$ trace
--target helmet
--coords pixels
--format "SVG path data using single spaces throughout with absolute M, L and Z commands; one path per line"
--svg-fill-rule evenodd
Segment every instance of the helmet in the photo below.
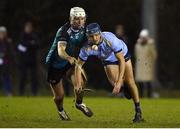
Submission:
M 80 7 L 74 7 L 72 8 L 71 8 L 70 12 L 70 16 L 73 20 L 74 18 L 75 17 L 86 17 L 86 14 L 84 9 Z
M 86 30 L 86 34 L 89 35 L 94 34 L 101 33 L 101 29 L 99 25 L 100 24 L 94 23 L 90 23 L 92 24 L 87 25 Z

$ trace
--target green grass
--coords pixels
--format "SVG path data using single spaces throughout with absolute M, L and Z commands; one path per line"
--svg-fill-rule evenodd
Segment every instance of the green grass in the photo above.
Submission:
M 22 98 L 18 97 L 8 98 L 0 97 L 0 128 L 11 127 L 56 127 L 60 128 L 67 127 L 75 127 L 79 128 L 90 127 L 94 128 L 103 127 L 153 127 L 180 127 L 180 99 L 145 99 L 141 100 L 143 112 L 143 117 L 145 118 L 146 122 L 135 124 L 132 123 L 132 119 L 134 115 L 134 109 L 132 101 L 124 99 L 116 98 L 98 98 L 100 97 L 95 98 L 85 97 L 85 101 L 87 105 L 91 107 L 95 115 L 91 119 L 85 116 L 78 110 L 74 106 L 73 98 L 65 98 L 65 108 L 72 120 L 73 121 L 61 121 L 57 114 L 56 109 L 51 97 L 28 97 Z

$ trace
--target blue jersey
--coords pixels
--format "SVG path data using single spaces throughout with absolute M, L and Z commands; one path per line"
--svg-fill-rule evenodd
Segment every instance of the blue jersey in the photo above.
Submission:
M 80 49 L 83 45 L 83 43 L 87 41 L 85 33 L 85 28 L 83 28 L 79 30 L 74 30 L 72 29 L 70 24 L 68 23 L 67 23 L 61 27 L 57 32 L 51 47 L 46 58 L 46 64 L 48 64 L 52 67 L 57 68 L 59 69 L 64 67 L 64 66 L 68 64 L 68 61 L 59 57 L 58 52 L 57 46 L 59 41 L 65 41 L 67 42 L 66 46 L 66 50 L 65 50 L 67 54 L 74 57 L 78 57 L 78 56 Z
M 87 45 L 86 45 L 82 48 L 81 48 L 80 52 L 79 57 L 81 60 L 86 61 L 88 57 L 89 56 L 93 55 L 96 56 L 103 61 L 115 62 L 118 61 L 115 55 L 116 53 L 121 52 L 122 52 L 124 56 L 128 53 L 128 49 L 125 43 L 121 40 L 116 37 L 113 33 L 109 32 L 102 32 L 101 37 L 102 35 L 102 41 L 98 46 L 98 50 L 93 50 L 90 44 L 91 43 L 87 43 Z

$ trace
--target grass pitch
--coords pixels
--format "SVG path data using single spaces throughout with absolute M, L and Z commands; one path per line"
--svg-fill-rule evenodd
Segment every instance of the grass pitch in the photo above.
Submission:
M 68 127 L 87 128 L 97 128 L 99 127 L 104 128 L 109 127 L 111 128 L 116 127 L 120 128 L 125 127 L 139 127 L 137 128 L 144 127 L 142 128 L 149 127 L 180 127 L 180 99 L 142 99 L 141 103 L 143 111 L 143 116 L 146 122 L 135 124 L 131 123 L 134 115 L 134 109 L 133 102 L 126 99 L 114 98 L 85 97 L 85 103 L 94 111 L 94 116 L 90 118 L 87 117 L 78 110 L 74 106 L 73 98 L 65 98 L 64 106 L 72 121 L 61 121 L 57 115 L 56 108 L 53 102 L 52 97 L 23 97 L 25 98 L 18 97 L 8 98 L 0 97 L 0 128 L 11 127 L 24 127 L 22 128 L 31 127 L 53 127 L 64 128 Z

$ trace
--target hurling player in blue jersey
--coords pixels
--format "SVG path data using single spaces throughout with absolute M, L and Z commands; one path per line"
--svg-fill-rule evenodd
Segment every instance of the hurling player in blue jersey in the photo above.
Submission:
M 51 47 L 48 54 L 46 58 L 46 63 L 48 66 L 48 75 L 47 80 L 50 84 L 52 91 L 54 95 L 54 101 L 57 107 L 59 115 L 62 119 L 63 120 L 70 120 L 69 116 L 68 116 L 63 107 L 64 90 L 63 85 L 63 78 L 65 77 L 69 77 L 74 87 L 74 90 L 76 98 L 76 102 L 75 104 L 76 108 L 83 112 L 86 116 L 91 117 L 93 114 L 91 110 L 84 104 L 82 103 L 83 99 L 83 91 L 79 91 L 76 87 L 74 77 L 74 66 L 77 56 L 78 58 L 79 51 L 83 44 L 87 39 L 86 37 L 85 30 L 86 14 L 83 8 L 77 7 L 73 7 L 70 11 L 70 22 L 67 23 L 60 28 L 57 32 Z
M 80 89 L 82 87 L 81 80 L 82 80 L 80 68 L 85 63 L 89 56 L 93 55 L 98 57 L 102 62 L 103 65 L 108 79 L 112 86 L 114 87 L 112 93 L 114 94 L 118 94 L 124 82 L 127 84 L 130 90 L 130 93 L 133 99 L 135 107 L 135 116 L 133 120 L 133 122 L 138 122 L 142 121 L 142 114 L 140 106 L 140 102 L 138 92 L 138 90 L 134 80 L 133 71 L 130 56 L 128 52 L 128 49 L 125 43 L 121 40 L 116 37 L 113 33 L 109 32 L 101 32 L 100 26 L 96 23 L 92 23 L 87 26 L 86 31 L 86 35 L 87 33 L 88 40 L 87 44 L 82 47 L 80 51 L 78 62 L 79 66 L 75 68 L 75 76 L 77 80 L 77 85 Z

